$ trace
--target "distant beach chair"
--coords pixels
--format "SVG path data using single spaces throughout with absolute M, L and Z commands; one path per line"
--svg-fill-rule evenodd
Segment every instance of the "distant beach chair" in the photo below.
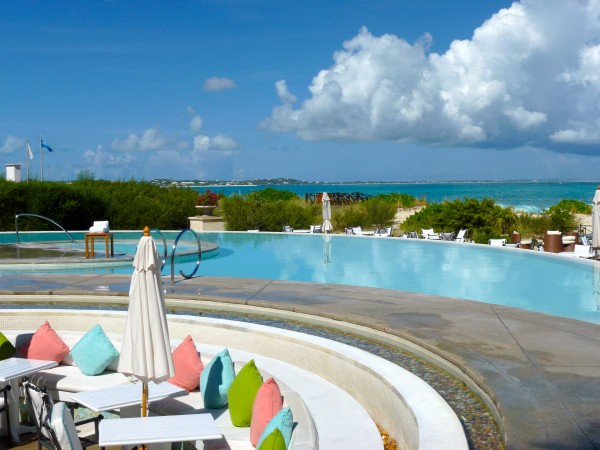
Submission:
M 576 257 L 589 259 L 594 257 L 595 255 L 594 251 L 592 250 L 590 245 L 575 244 L 573 252 L 562 252 L 558 255 L 569 257 Z
M 423 239 L 434 240 L 439 240 L 440 238 L 439 234 L 434 232 L 433 228 L 429 229 L 422 229 L 422 237 Z
M 293 232 L 293 228 L 288 225 L 287 225 L 283 227 L 282 231 L 285 232 L 289 233 Z
M 455 239 L 456 242 L 466 242 L 467 232 L 468 234 L 468 229 L 460 229 Z
M 408 236 L 408 238 L 419 239 L 419 237 L 417 231 L 409 231 Z
M 322 225 L 310 225 L 310 232 L 313 233 L 322 233 Z
M 444 232 L 443 232 L 439 235 L 441 240 L 449 241 L 453 241 L 455 240 L 455 236 L 454 232 L 448 232 L 450 233 Z
M 362 236 L 371 236 L 375 233 L 372 231 L 365 231 L 359 226 L 357 227 L 352 227 L 352 233 L 353 235 Z
M 489 239 L 489 240 L 488 244 L 492 246 L 505 246 L 506 244 L 506 239 Z
M 377 237 L 390 237 L 392 234 L 392 227 L 388 227 L 384 228 L 380 228 L 375 231 L 373 235 Z

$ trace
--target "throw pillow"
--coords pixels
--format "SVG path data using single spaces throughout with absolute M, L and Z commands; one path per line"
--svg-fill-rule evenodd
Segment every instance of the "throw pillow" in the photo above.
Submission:
M 0 360 L 3 360 L 8 358 L 12 356 L 15 352 L 15 348 L 13 345 L 4 334 L 0 332 Z
M 253 405 L 256 395 L 262 384 L 262 378 L 253 359 L 244 365 L 233 381 L 228 392 L 228 401 L 231 420 L 233 425 L 239 427 L 248 427 L 251 423 L 253 409 Z
M 275 428 L 269 435 L 265 437 L 260 446 L 261 447 L 257 447 L 257 450 L 286 450 L 287 448 L 285 441 L 282 434 L 278 428 Z
M 101 326 L 97 324 L 82 337 L 73 347 L 70 352 L 71 357 L 83 374 L 91 376 L 101 374 L 119 353 L 104 332 Z
M 55 361 L 59 364 L 65 356 L 69 353 L 69 348 L 52 328 L 47 320 L 35 333 L 30 340 L 29 344 L 24 346 L 21 353 L 25 358 Z
M 192 391 L 199 386 L 200 375 L 203 369 L 203 364 L 201 360 L 192 338 L 189 334 L 173 352 L 173 360 L 175 371 L 175 375 L 167 380 L 167 381 L 188 391 Z
M 293 428 L 293 416 L 289 406 L 279 411 L 267 425 L 264 430 L 257 444 L 257 448 L 261 448 L 263 442 L 275 429 L 279 429 L 285 441 L 286 448 L 288 447 L 290 442 Z
M 227 393 L 232 382 L 235 377 L 234 366 L 231 358 L 227 349 L 225 349 L 214 357 L 201 372 L 200 377 L 200 388 L 206 408 L 221 408 L 227 405 Z
M 277 382 L 270 376 L 262 385 L 258 391 L 253 405 L 250 429 L 250 441 L 254 447 L 256 446 L 264 429 L 271 419 L 282 409 L 283 403 L 283 399 Z

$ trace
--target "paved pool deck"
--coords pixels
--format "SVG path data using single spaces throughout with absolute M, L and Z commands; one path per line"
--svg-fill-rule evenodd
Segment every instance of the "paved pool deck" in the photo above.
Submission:
M 199 277 L 191 280 L 178 280 L 173 287 L 165 277 L 166 298 L 211 301 L 274 308 L 336 319 L 377 329 L 406 339 L 435 353 L 452 362 L 484 388 L 492 398 L 501 417 L 504 429 L 507 449 L 600 449 L 600 325 L 555 317 L 502 306 L 405 292 L 337 285 L 233 278 Z M 8 302 L 6 295 L 46 294 L 50 295 L 71 294 L 127 295 L 130 277 L 123 275 L 32 275 L 0 276 L 0 293 L 4 303 Z

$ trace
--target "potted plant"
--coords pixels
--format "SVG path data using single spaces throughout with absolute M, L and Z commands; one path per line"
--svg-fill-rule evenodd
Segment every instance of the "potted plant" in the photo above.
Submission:
M 204 193 L 199 193 L 196 200 L 196 208 L 199 209 L 202 215 L 212 215 L 213 210 L 217 207 L 220 196 L 211 190 L 207 189 Z

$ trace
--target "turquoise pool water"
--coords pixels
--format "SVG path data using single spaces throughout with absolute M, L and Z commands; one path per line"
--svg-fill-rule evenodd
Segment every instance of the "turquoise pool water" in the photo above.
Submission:
M 353 285 L 424 293 L 472 300 L 508 306 L 596 323 L 600 323 L 600 263 L 523 250 L 476 245 L 392 238 L 365 238 L 341 235 L 307 235 L 280 233 L 199 233 L 201 241 L 218 243 L 219 251 L 212 258 L 204 258 L 196 275 L 271 279 Z M 99 268 L 67 271 L 75 273 L 132 273 L 128 265 L 123 267 Z M 178 274 L 180 269 L 189 274 L 196 264 L 193 259 L 187 262 L 177 262 L 175 269 Z M 163 272 L 164 276 L 170 275 L 168 263 Z M 156 242 L 161 253 L 163 244 Z

